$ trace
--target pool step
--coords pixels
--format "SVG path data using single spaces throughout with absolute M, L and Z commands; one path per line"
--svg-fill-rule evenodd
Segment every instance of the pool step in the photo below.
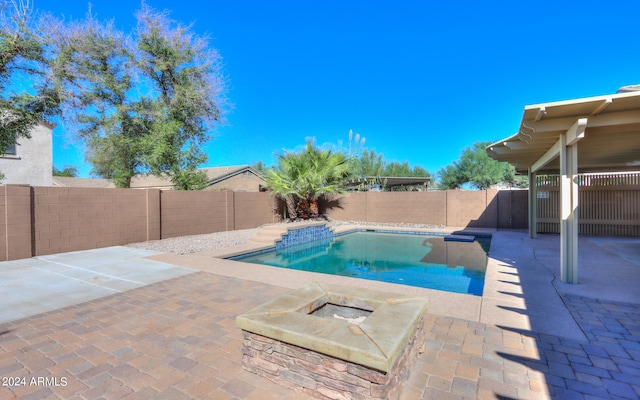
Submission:
M 470 235 L 458 234 L 451 234 L 453 235 L 448 235 L 444 237 L 444 241 L 448 241 L 467 242 L 472 242 L 475 240 L 475 236 Z
M 258 232 L 256 236 L 250 239 L 250 242 L 260 244 L 269 244 L 273 245 L 279 240 L 281 240 L 282 236 L 288 232 L 288 227 L 279 223 L 278 225 L 266 225 L 261 228 Z

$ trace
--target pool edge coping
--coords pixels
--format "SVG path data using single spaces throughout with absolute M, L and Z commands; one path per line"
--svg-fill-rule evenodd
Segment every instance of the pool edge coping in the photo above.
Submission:
M 334 235 L 339 236 L 359 232 L 372 232 L 402 234 L 415 234 L 439 236 L 443 236 L 456 234 L 461 235 L 472 235 L 482 238 L 491 238 L 496 231 L 495 229 L 477 228 L 429 228 L 395 227 L 368 227 L 365 225 L 349 224 L 333 227 Z M 256 247 L 252 249 L 236 249 L 228 248 L 229 253 L 218 251 L 211 255 L 212 257 L 222 259 L 233 261 L 242 261 L 240 260 L 233 260 L 233 258 L 242 256 L 247 257 L 260 254 L 274 250 L 276 251 L 275 240 L 273 244 L 264 244 L 252 243 Z M 315 221 L 308 225 L 297 224 L 292 226 L 287 230 L 297 229 L 301 229 L 307 226 L 316 226 L 322 224 L 328 225 L 328 222 L 321 222 Z M 266 226 L 272 226 L 275 224 L 269 224 Z

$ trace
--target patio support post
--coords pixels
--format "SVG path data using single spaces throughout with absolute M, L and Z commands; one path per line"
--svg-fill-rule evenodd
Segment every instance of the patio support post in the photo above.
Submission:
M 561 281 L 567 283 L 578 283 L 578 186 L 577 181 L 578 167 L 578 142 L 584 135 L 587 123 L 587 118 L 577 120 L 566 133 L 560 135 L 559 141 L 560 153 L 560 233 Z
M 537 174 L 530 169 L 528 173 L 529 183 L 529 189 L 528 194 L 529 196 L 528 207 L 529 236 L 533 239 L 537 238 Z

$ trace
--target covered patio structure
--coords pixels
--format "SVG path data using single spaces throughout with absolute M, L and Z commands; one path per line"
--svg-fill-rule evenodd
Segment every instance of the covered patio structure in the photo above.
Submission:
M 511 163 L 519 173 L 529 175 L 529 236 L 534 239 L 537 234 L 537 199 L 536 176 L 540 174 L 560 174 L 560 275 L 562 282 L 578 284 L 578 174 L 592 172 L 640 171 L 640 91 L 625 91 L 621 89 L 617 94 L 525 106 L 518 133 L 487 146 L 488 155 L 497 160 Z

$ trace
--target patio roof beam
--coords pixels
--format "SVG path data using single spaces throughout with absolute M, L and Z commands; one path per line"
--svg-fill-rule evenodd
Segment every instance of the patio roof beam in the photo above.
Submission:
M 602 114 L 589 117 L 589 128 L 604 127 L 608 127 L 620 125 L 628 125 L 640 123 L 640 114 L 636 110 L 632 111 L 628 111 Z M 567 131 L 576 121 L 575 117 L 568 117 L 566 118 L 559 118 L 537 121 L 528 121 L 527 123 L 535 132 L 537 134 L 548 132 Z
M 545 166 L 559 155 L 561 150 L 561 143 L 560 138 L 556 143 L 549 148 L 542 157 L 532 164 L 530 169 L 533 174 Z
M 613 99 L 612 98 L 608 98 L 602 102 L 592 113 L 592 115 L 595 115 L 599 114 L 610 105 L 613 103 Z
M 566 138 L 566 145 L 571 146 L 577 143 L 579 140 L 584 138 L 586 128 L 589 121 L 587 118 L 580 118 L 569 128 L 565 134 Z
M 581 118 L 574 122 L 574 124 L 562 135 L 565 139 L 565 146 L 569 146 L 574 144 L 584 137 L 585 131 L 587 126 L 588 120 L 587 118 Z M 547 151 L 546 153 L 531 166 L 531 172 L 535 173 L 557 157 L 563 148 L 560 137 Z

